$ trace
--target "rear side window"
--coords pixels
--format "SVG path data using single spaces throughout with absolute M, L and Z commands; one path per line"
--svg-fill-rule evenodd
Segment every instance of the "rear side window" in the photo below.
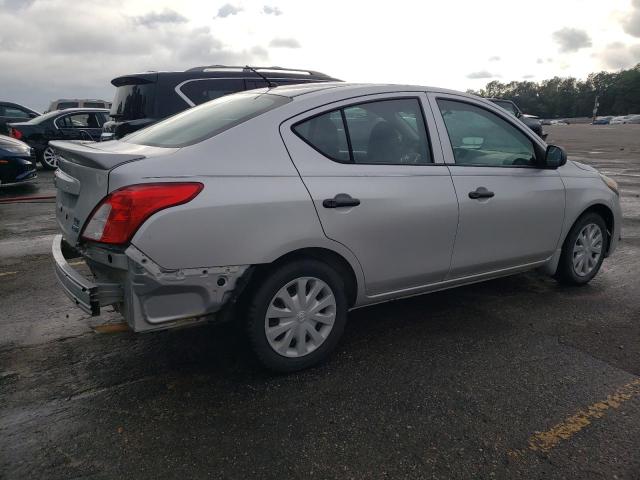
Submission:
M 340 110 L 336 110 L 322 115 L 317 116 L 294 127 L 294 131 L 309 144 L 321 153 L 334 160 L 345 163 L 350 162 L 350 153 L 343 121 Z
M 56 121 L 56 125 L 60 128 L 100 128 L 101 125 L 98 120 L 97 114 L 93 113 L 79 113 L 58 118 Z
M 205 80 L 192 80 L 183 84 L 179 89 L 195 106 L 223 96 L 245 90 L 244 81 L 239 79 L 207 79 Z
M 368 102 L 346 107 L 314 117 L 294 125 L 293 131 L 311 146 L 333 160 L 361 164 L 413 164 L 420 165 L 433 163 L 425 124 L 419 100 L 415 98 L 403 98 Z
M 187 110 L 125 137 L 124 141 L 135 144 L 173 148 L 177 148 L 195 144 L 207 139 L 257 116 L 290 102 L 291 98 L 270 94 L 236 94 L 222 97 L 202 105 Z

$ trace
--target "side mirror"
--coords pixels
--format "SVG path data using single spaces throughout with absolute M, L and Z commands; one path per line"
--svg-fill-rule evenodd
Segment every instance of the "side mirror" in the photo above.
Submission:
M 28 113 L 28 116 L 33 119 L 33 118 L 37 118 L 39 115 L 36 113 L 30 113 L 32 112 Z
M 567 155 L 563 148 L 553 145 L 548 145 L 545 156 L 545 165 L 550 168 L 557 168 L 566 164 L 567 160 Z

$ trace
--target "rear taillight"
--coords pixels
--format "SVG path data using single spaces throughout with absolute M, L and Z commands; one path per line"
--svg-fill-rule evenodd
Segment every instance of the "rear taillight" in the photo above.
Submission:
M 10 131 L 10 135 L 14 138 L 20 140 L 23 136 L 22 132 L 14 128 L 11 128 Z
M 82 238 L 93 241 L 110 244 L 124 244 L 128 242 L 143 222 L 158 211 L 189 202 L 203 189 L 202 183 L 151 183 L 128 186 L 113 192 L 103 199 L 94 210 L 82 233 Z

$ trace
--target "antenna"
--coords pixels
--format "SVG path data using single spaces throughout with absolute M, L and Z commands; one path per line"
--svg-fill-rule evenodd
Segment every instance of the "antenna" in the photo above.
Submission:
M 245 68 L 253 72 L 266 82 L 269 88 L 273 88 L 278 86 L 278 85 L 270 80 L 264 75 L 259 72 L 254 68 L 246 64 Z

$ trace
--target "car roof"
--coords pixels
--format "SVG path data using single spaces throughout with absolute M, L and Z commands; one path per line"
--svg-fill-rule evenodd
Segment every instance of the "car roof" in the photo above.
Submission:
M 241 66 L 210 65 L 191 68 L 183 71 L 155 71 L 139 72 L 115 77 L 111 82 L 115 87 L 140 83 L 157 83 L 161 78 L 168 79 L 227 78 L 238 78 L 260 80 L 263 76 L 269 79 L 307 79 L 311 81 L 338 81 L 338 79 L 317 71 L 302 69 L 291 69 L 279 67 L 253 67 L 249 68 Z
M 357 95 L 361 95 L 398 92 L 428 92 L 458 95 L 480 99 L 482 97 L 453 90 L 434 87 L 414 85 L 390 84 L 373 84 L 341 82 L 320 82 L 318 83 L 308 83 L 260 89 L 253 91 L 261 91 L 288 97 L 292 98 L 304 95 L 319 95 L 330 94 L 339 89 L 341 94 L 346 93 Z
M 71 102 L 98 102 L 109 103 L 108 101 L 100 99 L 78 98 L 80 99 L 60 99 L 54 100 L 50 103 Z
M 0 105 L 7 106 L 12 106 L 19 107 L 26 110 L 30 111 L 34 113 L 40 113 L 30 108 L 18 103 L 6 101 L 0 101 Z

